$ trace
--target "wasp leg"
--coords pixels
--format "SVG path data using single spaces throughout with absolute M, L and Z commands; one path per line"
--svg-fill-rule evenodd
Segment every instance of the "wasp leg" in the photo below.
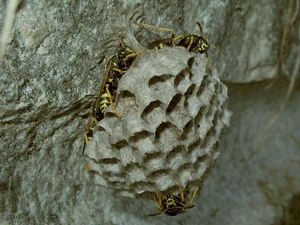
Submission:
M 113 68 L 113 71 L 120 73 L 122 75 L 126 73 L 127 71 L 128 70 L 123 70 L 115 68 Z
M 133 52 L 127 56 L 126 55 L 126 59 L 136 57 L 139 55 L 141 55 L 145 50 L 146 49 L 142 49 L 136 52 Z
M 202 31 L 202 27 L 200 23 L 198 22 L 195 23 L 198 25 L 201 36 L 203 32 Z
M 187 49 L 189 51 L 194 41 L 194 38 L 192 34 L 190 37 L 190 41 L 188 46 Z
M 125 61 L 126 60 L 130 58 L 136 57 L 137 55 L 137 53 L 135 52 L 133 52 L 129 54 L 125 57 Z
M 120 118 L 123 116 L 123 113 L 116 111 L 116 107 L 114 102 L 111 103 L 112 112 Z
M 172 40 L 172 46 L 176 46 L 176 42 L 179 38 L 179 40 L 185 37 L 185 35 L 180 34 L 182 35 L 173 35 Z
M 162 203 L 162 199 L 160 194 L 155 193 L 154 198 L 155 203 L 157 207 L 161 210 L 163 209 Z
M 92 116 L 90 115 L 88 124 L 86 128 L 86 130 L 84 136 L 84 143 L 82 153 L 83 156 L 84 152 L 84 151 L 87 144 L 92 140 L 93 136 L 94 125 L 98 123 L 98 120 Z
M 177 45 L 176 42 L 177 40 L 186 39 L 184 38 L 189 38 L 189 45 L 187 46 L 187 50 L 189 51 L 191 47 L 194 42 L 194 36 L 192 35 L 180 34 L 182 35 L 175 35 L 172 39 L 172 46 L 176 46 Z
M 206 71 L 210 71 L 212 67 L 212 61 L 210 56 L 209 58 L 209 54 L 208 56 L 207 51 L 205 54 L 208 60 L 207 61 L 206 67 Z
M 85 139 L 82 150 L 82 157 L 84 154 L 85 149 L 87 142 L 87 136 L 85 133 Z
M 155 193 L 153 197 L 153 199 L 157 208 L 159 209 L 159 211 L 153 214 L 149 214 L 148 216 L 155 216 L 161 214 L 164 210 L 162 204 L 162 199 L 160 194 Z
M 129 53 L 125 58 L 125 61 L 131 58 L 134 58 L 141 54 L 146 50 L 144 49 L 142 49 L 136 52 L 134 51 L 131 51 L 130 55 Z
M 85 149 L 85 144 L 86 146 L 87 142 L 88 144 L 91 139 L 91 136 L 90 138 L 86 132 L 84 136 L 85 138 L 85 143 L 84 147 Z
M 88 136 L 87 131 L 84 135 L 85 140 L 84 141 L 83 149 L 82 150 L 82 155 L 84 155 L 84 152 L 87 144 L 91 141 L 92 137 L 90 136 Z
M 113 99 L 114 99 L 109 90 L 108 89 L 107 87 L 107 94 L 109 99 L 110 105 L 111 103 L 112 112 L 119 117 L 121 117 L 124 115 L 120 112 L 117 112 L 116 109 L 115 103 Z
M 186 205 L 188 206 L 186 207 L 192 207 L 192 204 L 197 193 L 199 188 L 198 187 L 194 187 L 196 188 L 192 191 L 191 198 L 190 196 L 189 200 Z
M 174 33 L 174 29 L 169 28 L 165 27 L 159 27 L 152 25 L 140 22 L 136 22 L 136 24 L 147 29 L 152 29 L 157 30 L 161 32 L 170 32 L 174 34 L 175 32 Z
M 182 187 L 180 186 L 179 190 L 180 188 L 179 192 L 180 198 L 182 202 L 186 202 L 185 201 L 184 191 Z
M 219 55 L 224 55 L 224 51 L 222 49 L 211 43 L 209 43 L 209 47 L 212 47 L 216 49 Z M 209 41 L 207 37 L 203 35 L 203 36 L 207 41 L 208 42 Z

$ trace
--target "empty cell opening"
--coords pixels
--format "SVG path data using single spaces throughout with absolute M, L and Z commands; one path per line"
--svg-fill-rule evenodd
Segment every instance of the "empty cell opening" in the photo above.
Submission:
M 161 169 L 158 168 L 157 170 L 149 174 L 148 177 L 151 181 L 152 180 L 162 176 L 167 175 L 171 172 L 171 170 L 167 168 Z
M 216 84 L 215 82 L 215 93 L 218 93 L 219 94 L 221 90 L 221 86 L 219 82 L 218 84 L 218 80 Z
M 111 165 L 105 165 L 103 164 L 101 168 L 101 172 L 105 178 L 106 176 L 110 181 L 116 178 L 116 174 L 118 176 L 121 172 L 122 171 L 121 167 L 117 164 Z
M 213 165 L 213 163 L 210 163 L 206 168 L 204 172 L 201 177 L 201 181 L 204 182 L 210 173 Z
M 189 150 L 191 151 L 189 155 L 190 157 L 191 162 L 194 163 L 198 162 L 199 161 L 205 161 L 207 159 L 208 155 L 205 151 L 205 149 L 203 149 L 199 146 L 201 145 L 194 145 L 196 146 L 192 146 L 194 147 Z
M 190 69 L 191 69 L 195 61 L 195 59 L 196 58 L 192 57 L 188 59 L 187 64 Z
M 199 124 L 200 121 L 204 115 L 206 110 L 206 105 L 205 107 L 204 105 L 200 107 L 199 111 L 196 116 L 194 120 L 194 124 L 198 125 L 197 126 L 198 128 Z
M 205 148 L 208 147 L 209 144 L 211 140 L 211 138 L 213 134 L 214 127 L 211 127 L 208 131 L 201 145 L 201 148 Z
M 194 142 L 188 146 L 188 154 L 192 154 L 190 153 L 193 152 L 195 149 L 200 148 L 201 140 L 200 138 L 198 139 Z
M 145 168 L 147 168 L 147 173 L 150 174 L 153 172 L 157 171 L 157 170 L 165 168 L 165 164 L 163 156 L 160 154 L 155 154 L 157 155 L 148 156 L 147 160 L 143 162 L 144 169 Z
M 209 106 L 210 106 L 207 113 L 207 117 L 213 116 L 212 115 L 214 111 L 215 108 L 216 110 L 217 106 L 217 102 L 218 100 L 216 95 L 215 94 L 213 95 L 212 96 L 210 100 Z
M 193 126 L 194 126 L 193 120 L 191 120 L 184 126 L 183 131 L 180 137 L 180 139 L 186 139 L 188 135 L 189 134 L 193 132 L 194 132 Z
M 117 95 L 116 104 L 120 103 L 120 104 L 129 106 L 134 105 L 136 105 L 136 100 L 135 95 L 127 90 L 123 90 Z
M 115 148 L 118 149 L 124 148 L 124 147 L 129 145 L 127 141 L 128 140 L 121 140 L 111 145 Z
M 161 134 L 168 130 L 172 128 L 176 128 L 176 126 L 169 122 L 162 122 L 157 128 L 155 132 L 155 138 L 160 138 Z
M 119 163 L 120 160 L 116 158 L 104 158 L 106 159 L 101 159 L 96 162 L 98 162 L 104 164 L 115 164 Z
M 192 95 L 196 87 L 195 83 L 194 85 L 193 83 L 187 90 L 184 94 L 185 97 L 184 106 L 187 106 L 189 97 Z
M 95 128 L 93 133 L 97 133 L 95 132 L 97 131 L 104 132 L 102 131 L 107 132 L 107 130 L 101 125 L 100 125 Z M 99 123 L 98 122 L 98 124 L 99 124 Z
M 143 159 L 144 163 L 146 163 L 152 160 L 154 160 L 158 158 L 162 158 L 162 153 L 160 152 L 155 152 L 153 153 L 149 153 L 145 154 L 144 158 Z
M 192 169 L 194 165 L 191 163 L 185 163 L 179 167 L 178 166 L 178 170 L 179 172 L 187 170 L 191 170 Z
M 185 154 L 186 150 L 184 145 L 179 145 L 175 147 L 172 150 L 167 153 L 166 160 L 169 164 L 171 160 L 176 157 L 177 154 Z
M 115 187 L 118 188 L 124 187 L 125 186 L 125 182 L 121 182 L 116 180 L 114 181 L 110 181 L 110 184 Z
M 216 141 L 211 148 L 213 149 L 211 150 L 213 155 L 216 155 L 214 154 L 218 153 L 219 145 L 219 141 Z
M 146 156 L 143 158 L 144 163 L 146 164 L 148 161 L 159 158 L 162 158 L 162 153 L 160 152 L 156 152 L 154 153 L 148 154 L 150 153 L 144 155 Z
M 139 168 L 135 167 L 135 168 L 128 171 L 127 170 L 126 176 L 126 180 L 130 183 L 144 181 L 146 180 L 145 171 L 141 168 Z
M 218 115 L 220 119 L 224 117 L 224 113 L 226 108 L 228 104 L 228 98 L 227 101 L 226 99 L 220 107 L 219 106 L 220 110 L 218 111 Z
M 156 75 L 149 79 L 148 84 L 150 87 L 154 85 L 157 85 L 158 83 L 162 83 L 173 77 L 172 75 L 168 74 L 165 74 L 161 75 Z
M 123 181 L 117 180 L 113 180 L 115 181 L 110 181 L 111 185 L 112 185 L 116 187 L 124 187 L 125 186 L 125 182 Z
M 112 182 L 116 180 L 120 181 L 119 182 L 123 180 L 124 180 L 125 174 L 122 172 L 118 172 L 106 171 L 102 171 L 102 175 L 105 177 L 107 177 L 110 182 Z
M 204 156 L 202 156 L 198 157 L 198 158 L 195 164 L 194 163 L 194 167 L 198 174 L 197 175 L 202 179 L 204 174 L 206 173 L 209 162 L 208 163 L 209 159 L 207 155 Z
M 162 194 L 167 195 L 165 194 L 171 193 L 177 195 L 178 197 L 181 190 L 182 192 L 182 186 L 181 188 L 180 184 L 175 184 L 175 185 L 169 188 L 162 193 Z
M 141 162 L 140 154 L 139 153 L 136 149 L 131 146 L 125 146 L 124 148 L 120 149 L 119 154 L 119 156 L 121 160 L 122 166 L 125 167 L 128 165 Z
M 117 188 L 114 187 L 114 189 L 112 191 L 114 195 L 118 195 L 125 196 L 130 198 L 134 198 L 135 196 L 134 191 L 127 189 L 125 189 L 125 184 L 123 187 Z
M 115 113 L 111 111 L 105 111 L 105 117 L 106 119 L 111 118 L 119 118 L 119 116 Z
M 166 111 L 167 114 L 171 113 L 178 105 L 180 103 L 182 96 L 181 94 L 176 94 L 172 99 L 168 105 Z
M 216 127 L 219 119 L 220 117 L 220 113 L 221 112 L 217 111 L 214 116 L 213 120 L 212 121 L 213 127 Z
M 197 96 L 200 97 L 204 91 L 206 86 L 207 86 L 208 80 L 208 75 L 206 75 L 208 74 L 204 75 L 200 86 L 199 87 L 197 92 Z
M 134 170 L 141 167 L 140 166 L 140 165 L 136 162 L 128 164 L 124 167 L 124 171 L 125 171 L 129 172 Z
M 196 167 L 197 165 L 198 164 L 202 163 L 208 160 L 208 155 L 207 154 L 205 155 L 198 156 L 196 162 Z
M 144 110 L 141 115 L 142 119 L 146 120 L 150 118 L 151 116 L 151 114 L 155 114 L 155 111 L 162 111 L 162 107 L 163 105 L 161 101 L 157 100 L 152 102 L 144 109 Z
M 135 143 L 141 140 L 142 139 L 148 138 L 148 137 L 152 135 L 152 133 L 148 131 L 144 130 L 143 131 L 137 132 L 132 136 L 129 138 L 129 142 L 131 143 Z
M 153 200 L 154 193 L 153 193 L 155 189 L 155 188 L 151 186 L 151 191 L 146 190 L 143 192 L 137 194 L 142 198 L 147 199 L 149 199 Z
M 101 177 L 101 174 L 97 171 L 91 168 L 88 168 L 87 171 L 90 175 L 95 176 L 96 175 L 100 175 Z
M 188 164 L 183 165 L 179 168 L 177 173 L 180 181 L 182 185 L 186 186 L 189 180 L 190 180 L 195 176 L 194 165 L 192 164 L 186 163 Z
M 136 96 L 134 94 L 127 90 L 122 90 L 118 95 L 119 98 L 133 98 Z
M 229 100 L 230 99 L 226 99 L 222 104 L 222 108 L 225 107 L 223 108 L 227 107 Z
M 189 80 L 191 78 L 192 74 L 191 70 L 189 69 L 191 68 L 185 68 L 178 73 L 180 74 L 177 74 L 174 80 L 174 85 L 177 87 L 188 75 Z
M 144 181 L 138 181 L 136 182 L 135 182 L 130 185 L 130 189 L 134 189 L 136 193 L 137 192 L 145 192 L 145 190 L 147 190 L 152 189 L 153 183 L 146 181 L 148 182 Z

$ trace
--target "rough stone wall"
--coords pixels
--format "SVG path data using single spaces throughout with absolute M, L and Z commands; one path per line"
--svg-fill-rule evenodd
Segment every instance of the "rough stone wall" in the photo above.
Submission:
M 299 0 L 281 1 L 234 1 L 131 1 L 34 1 L 23 1 L 17 11 L 11 37 L 0 70 L 0 125 L 0 224 L 152 224 L 163 223 L 186 224 L 279 224 L 289 201 L 300 190 L 299 163 L 300 134 L 299 129 L 300 100 L 299 71 L 299 9 Z M 156 210 L 152 202 L 141 198 L 131 199 L 111 195 L 109 191 L 94 184 L 93 179 L 85 170 L 85 160 L 82 156 L 83 133 L 87 112 L 93 97 L 87 95 L 96 93 L 104 67 L 103 60 L 115 50 L 120 31 L 137 50 L 153 39 L 168 35 L 141 29 L 131 22 L 141 18 L 147 23 L 174 28 L 178 32 L 197 33 L 195 21 L 201 22 L 205 34 L 223 53 L 219 55 L 215 49 L 209 51 L 212 63 L 228 86 L 230 101 L 229 107 L 233 114 L 230 127 L 223 135 L 220 142 L 220 155 L 200 195 L 195 202 L 195 207 L 185 214 L 172 218 L 163 215 L 151 218 L 144 216 Z M 0 22 L 2 28 L 8 1 L 0 3 Z

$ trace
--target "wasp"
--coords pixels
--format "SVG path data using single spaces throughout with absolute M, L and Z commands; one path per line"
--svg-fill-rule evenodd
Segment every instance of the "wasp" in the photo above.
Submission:
M 149 49 L 160 49 L 165 46 L 180 46 L 185 47 L 188 51 L 192 52 L 201 53 L 201 54 L 205 53 L 209 50 L 210 46 L 206 37 L 203 36 L 201 24 L 198 22 L 195 23 L 198 25 L 200 31 L 200 35 L 190 34 L 175 34 L 174 30 L 169 28 L 162 28 L 147 24 L 143 23 L 136 23 L 139 25 L 146 28 L 150 28 L 166 32 L 171 32 L 172 36 L 169 38 L 162 39 L 152 42 L 148 45 Z
M 121 113 L 116 112 L 115 105 L 116 94 L 117 94 L 118 83 L 121 78 L 128 70 L 131 66 L 135 59 L 137 55 L 137 53 L 122 41 L 119 48 L 116 53 L 108 58 L 105 68 L 103 77 L 96 100 L 94 102 L 91 107 L 90 115 L 88 121 L 85 134 L 85 142 L 84 146 L 83 151 L 87 143 L 91 140 L 93 136 L 93 132 L 94 128 L 98 122 L 104 118 L 104 113 L 110 105 L 113 113 L 120 117 Z
M 154 216 L 158 215 L 162 213 L 166 213 L 169 216 L 175 216 L 180 213 L 186 212 L 187 209 L 194 207 L 194 205 L 192 204 L 198 190 L 198 187 L 194 187 L 196 188 L 190 193 L 188 191 L 188 193 L 182 190 L 177 194 L 169 193 L 163 195 L 160 193 L 155 193 L 154 200 L 158 209 L 159 209 L 159 212 L 152 214 L 148 215 L 150 216 Z

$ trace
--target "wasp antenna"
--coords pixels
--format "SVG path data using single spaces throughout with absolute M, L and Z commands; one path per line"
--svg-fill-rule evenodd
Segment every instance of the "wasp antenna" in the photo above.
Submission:
M 85 147 L 86 147 L 86 143 L 85 141 L 82 149 L 82 157 L 84 155 Z
M 155 216 L 156 216 L 162 213 L 163 212 L 158 212 L 157 213 L 146 215 L 148 216 L 152 216 L 150 217 Z
M 160 211 L 156 213 L 150 214 L 147 216 L 156 216 L 160 214 L 164 213 L 169 209 L 162 209 L 164 210 L 160 210 Z
M 164 27 L 160 27 L 153 25 L 141 22 L 136 22 L 134 23 L 146 29 L 152 29 L 162 32 L 169 32 L 174 33 L 174 30 L 170 28 Z
M 183 208 L 188 209 L 193 208 L 195 206 L 193 205 L 188 205 L 190 206 L 186 206 Z
M 203 32 L 202 31 L 202 27 L 200 23 L 198 22 L 195 23 L 198 25 L 200 32 L 201 36 Z
M 120 48 L 124 48 L 125 44 L 124 43 L 124 35 L 120 32 L 119 31 L 119 36 Z
M 224 53 L 220 48 L 215 45 L 210 43 L 210 46 L 214 48 L 219 52 L 217 53 L 224 55 Z

